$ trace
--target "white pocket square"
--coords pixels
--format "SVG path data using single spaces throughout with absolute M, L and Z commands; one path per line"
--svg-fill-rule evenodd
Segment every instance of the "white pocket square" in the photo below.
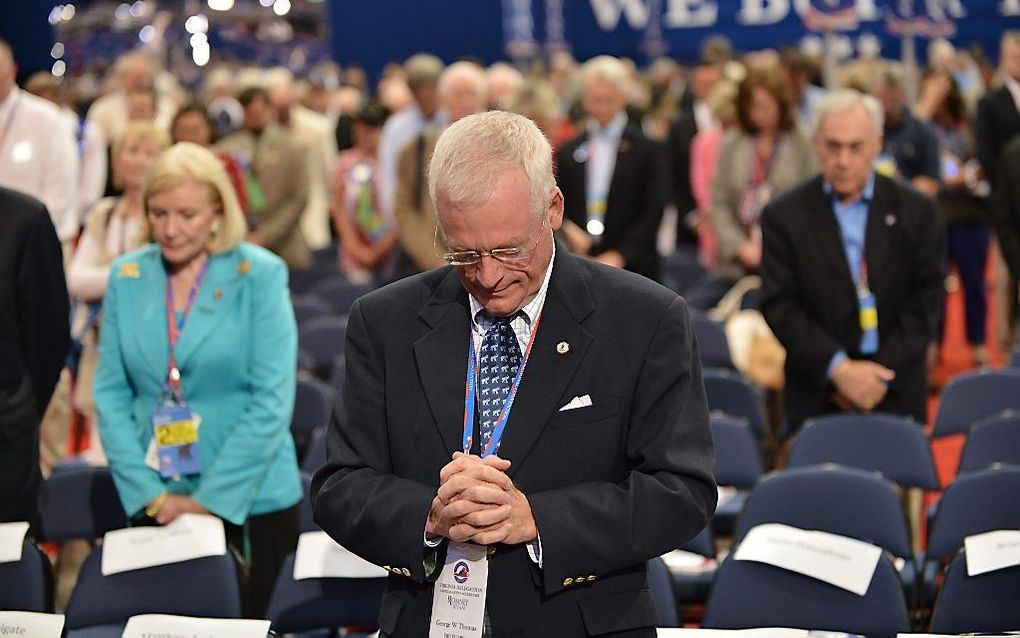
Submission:
M 586 394 L 581 396 L 576 396 L 568 403 L 560 408 L 559 411 L 566 411 L 580 408 L 589 407 L 593 405 L 590 395 Z

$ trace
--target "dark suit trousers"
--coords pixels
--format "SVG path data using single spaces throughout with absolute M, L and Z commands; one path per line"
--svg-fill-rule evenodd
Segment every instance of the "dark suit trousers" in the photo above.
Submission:
M 0 522 L 29 521 L 34 531 L 37 526 L 42 494 L 42 479 L 39 464 L 39 420 L 27 375 L 20 387 L 16 390 L 0 386 Z

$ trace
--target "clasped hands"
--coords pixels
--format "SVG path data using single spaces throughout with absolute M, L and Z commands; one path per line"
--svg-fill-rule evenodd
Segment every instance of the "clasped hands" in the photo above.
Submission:
M 527 497 L 516 488 L 506 473 L 511 465 L 510 461 L 491 455 L 484 458 L 455 451 L 452 461 L 442 468 L 440 475 L 440 485 L 430 508 L 426 525 L 426 533 L 431 536 L 442 536 L 458 542 L 471 542 L 482 545 L 526 543 L 537 538 L 537 528 Z
M 853 410 L 872 411 L 884 398 L 888 389 L 888 385 L 895 377 L 895 372 L 873 361 L 846 359 L 837 365 L 832 374 L 832 380 L 837 391 L 833 399 L 837 406 L 844 411 Z

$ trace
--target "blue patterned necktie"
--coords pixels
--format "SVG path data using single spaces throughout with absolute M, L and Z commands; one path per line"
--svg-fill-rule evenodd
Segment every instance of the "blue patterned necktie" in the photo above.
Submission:
M 493 317 L 484 312 L 479 314 L 479 323 L 485 330 L 479 357 L 479 390 L 476 401 L 476 407 L 479 421 L 480 443 L 480 450 L 484 451 L 490 441 L 503 405 L 521 361 L 520 347 L 511 323 L 512 317 Z

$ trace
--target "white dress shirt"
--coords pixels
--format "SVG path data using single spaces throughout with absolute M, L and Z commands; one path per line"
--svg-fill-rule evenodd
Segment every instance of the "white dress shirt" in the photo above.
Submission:
M 14 87 L 0 105 L 0 185 L 28 194 L 42 201 L 47 207 L 61 242 L 70 241 L 78 230 L 78 189 L 79 161 L 75 139 L 68 126 L 66 118 L 54 104 Z
M 604 128 L 593 120 L 587 120 L 588 143 L 588 151 L 587 168 L 585 172 L 586 182 L 586 192 L 589 204 L 594 199 L 598 199 L 604 202 L 608 196 L 615 167 L 615 163 L 619 144 L 622 134 L 627 122 L 627 114 L 621 110 Z
M 109 275 L 111 261 L 136 246 L 142 215 L 137 214 L 127 218 L 115 212 L 110 213 L 106 226 L 105 245 L 101 247 L 98 240 L 86 229 L 82 234 L 69 265 L 67 275 L 68 292 L 74 299 L 85 302 L 101 301 L 104 295 Z

